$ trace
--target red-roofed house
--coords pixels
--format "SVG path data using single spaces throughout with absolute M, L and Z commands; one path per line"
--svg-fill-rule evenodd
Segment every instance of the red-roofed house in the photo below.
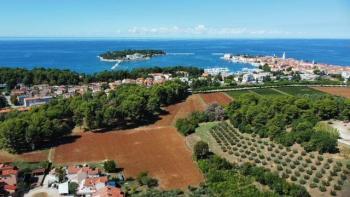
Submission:
M 104 187 L 96 191 L 93 195 L 93 197 L 124 197 L 124 195 L 120 188 L 113 187 L 107 186 L 105 187 Z

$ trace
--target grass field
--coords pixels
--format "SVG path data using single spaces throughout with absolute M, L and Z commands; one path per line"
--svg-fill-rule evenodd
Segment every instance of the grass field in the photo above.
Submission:
M 322 92 L 312 88 L 306 87 L 288 87 L 268 88 L 255 89 L 247 90 L 241 90 L 228 92 L 228 96 L 229 95 L 234 98 L 236 98 L 243 94 L 252 93 L 256 93 L 257 95 L 266 96 L 283 96 L 288 95 L 293 96 L 312 95 L 322 95 L 326 94 Z
M 314 89 L 307 87 L 280 87 L 275 89 L 278 90 L 294 96 L 307 95 L 323 95 L 324 93 Z

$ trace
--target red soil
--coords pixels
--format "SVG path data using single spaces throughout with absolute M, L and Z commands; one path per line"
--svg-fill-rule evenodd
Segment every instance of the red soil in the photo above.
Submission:
M 334 95 L 343 97 L 348 98 L 350 98 L 350 88 L 348 87 L 313 87 L 314 89 L 327 93 Z
M 224 93 L 218 92 L 219 93 L 214 93 L 200 94 L 200 95 L 205 102 L 209 105 L 215 103 L 222 104 L 220 105 L 225 105 L 225 106 L 232 102 L 232 98 L 228 96 Z
M 185 117 L 192 112 L 196 110 L 204 110 L 205 106 L 197 95 L 192 95 L 185 101 L 165 108 L 169 113 L 163 116 L 155 123 L 151 125 L 130 130 L 114 131 L 103 133 L 86 133 L 80 134 L 76 141 L 72 143 L 62 145 L 56 148 L 54 160 L 57 163 L 78 163 L 102 161 L 106 159 L 112 159 L 116 161 L 120 167 L 124 168 L 125 175 L 135 177 L 141 172 L 148 171 L 150 175 L 156 177 L 160 182 L 160 186 L 165 189 L 181 188 L 185 188 L 189 185 L 197 185 L 204 180 L 200 171 L 192 159 L 192 153 L 186 146 L 184 137 L 180 135 L 172 125 L 176 122 L 176 119 Z

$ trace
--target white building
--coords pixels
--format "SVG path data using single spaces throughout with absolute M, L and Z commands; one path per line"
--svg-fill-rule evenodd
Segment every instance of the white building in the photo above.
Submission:
M 350 76 L 350 72 L 348 71 L 344 71 L 341 73 L 342 79 L 343 77 L 345 81 L 349 80 Z

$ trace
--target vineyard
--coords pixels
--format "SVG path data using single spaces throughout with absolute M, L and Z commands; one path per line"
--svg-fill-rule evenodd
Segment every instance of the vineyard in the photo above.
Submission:
M 301 148 L 295 148 L 287 147 L 277 144 L 266 138 L 261 138 L 256 135 L 245 134 L 241 133 L 230 124 L 226 122 L 222 122 L 210 128 L 210 134 L 214 139 L 215 143 L 220 149 L 222 151 L 222 155 L 232 161 L 242 164 L 248 162 L 271 170 L 279 174 L 279 176 L 293 183 L 301 185 L 308 189 L 310 193 L 312 193 L 317 196 L 326 196 L 330 195 L 335 196 L 341 194 L 342 188 L 346 181 L 350 172 L 350 164 L 346 165 L 342 162 L 331 158 L 327 155 L 322 155 L 316 152 L 308 153 Z

